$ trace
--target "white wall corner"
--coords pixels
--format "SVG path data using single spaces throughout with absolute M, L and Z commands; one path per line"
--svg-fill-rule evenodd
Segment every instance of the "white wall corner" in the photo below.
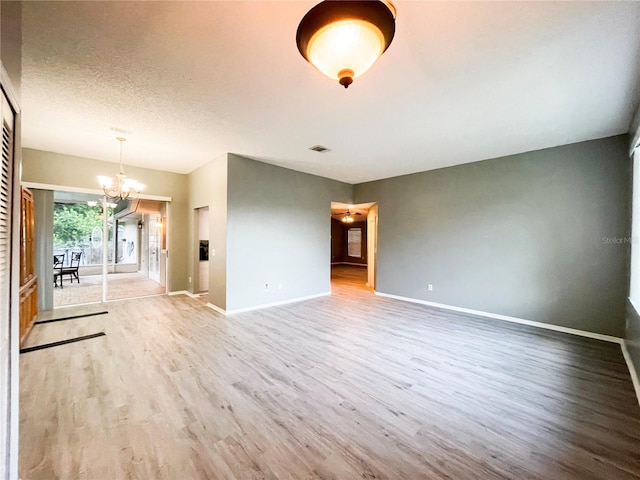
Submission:
M 225 315 L 230 315 L 268 308 L 294 303 L 305 301 L 329 295 L 331 295 L 331 291 L 317 294 L 290 299 L 247 307 L 236 309 L 226 311 Z
M 168 295 L 171 296 L 180 295 L 184 295 L 188 296 L 192 298 L 198 298 L 198 295 L 196 295 L 186 290 L 179 290 L 181 291 L 176 291 L 168 292 Z
M 633 155 L 634 150 L 640 146 L 640 104 L 634 114 L 632 118 L 631 122 L 629 126 L 629 137 L 631 138 L 630 151 L 630 156 Z
M 227 312 L 223 309 L 209 302 L 205 305 L 209 308 L 221 314 L 226 316 L 227 314 Z

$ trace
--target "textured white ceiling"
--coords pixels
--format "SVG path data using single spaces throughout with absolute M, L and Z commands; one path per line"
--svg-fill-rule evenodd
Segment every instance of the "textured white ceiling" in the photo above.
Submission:
M 316 2 L 301 1 L 183 2 L 32 2 L 23 2 L 23 146 L 117 162 L 118 148 L 112 126 L 134 131 L 125 145 L 124 158 L 127 164 L 186 173 L 228 151 L 295 169 L 354 183 L 474 161 L 627 132 L 631 116 L 640 98 L 640 2 L 397 2 L 397 26 L 395 40 L 382 58 L 347 90 L 321 75 L 298 54 L 294 36 L 300 19 Z M 318 143 L 332 149 L 320 154 L 307 150 Z

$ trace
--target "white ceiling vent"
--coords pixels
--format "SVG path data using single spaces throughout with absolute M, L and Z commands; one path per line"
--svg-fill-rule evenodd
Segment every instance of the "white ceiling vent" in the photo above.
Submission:
M 127 135 L 133 133 L 131 130 L 129 130 L 119 127 L 112 126 L 110 130 L 119 134 Z
M 326 147 L 320 145 L 316 145 L 309 148 L 309 149 L 316 152 L 323 153 L 329 151 L 330 151 L 330 149 Z

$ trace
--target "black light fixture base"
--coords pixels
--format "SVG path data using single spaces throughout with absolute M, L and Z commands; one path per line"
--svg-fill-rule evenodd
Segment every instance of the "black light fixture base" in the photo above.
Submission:
M 353 78 L 351 77 L 344 77 L 339 80 L 339 83 L 344 86 L 345 89 L 349 87 L 353 82 Z
M 348 69 L 343 69 L 345 70 L 340 71 L 338 75 L 340 84 L 347 88 L 353 83 L 353 79 L 354 73 L 352 70 Z

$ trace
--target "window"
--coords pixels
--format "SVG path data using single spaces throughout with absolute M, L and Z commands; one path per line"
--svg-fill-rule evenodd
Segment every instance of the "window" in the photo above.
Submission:
M 362 252 L 362 228 L 350 228 L 348 231 L 348 253 L 347 253 L 349 257 L 361 258 Z

